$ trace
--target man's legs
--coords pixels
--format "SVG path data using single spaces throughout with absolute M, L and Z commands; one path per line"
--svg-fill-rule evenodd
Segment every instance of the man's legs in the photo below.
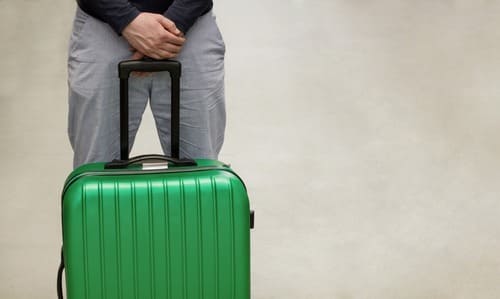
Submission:
M 117 62 L 131 57 L 131 52 L 126 41 L 120 37 L 106 24 L 97 20 L 78 9 L 76 15 L 70 43 L 68 63 L 68 76 L 69 98 L 68 133 L 74 152 L 74 168 L 84 163 L 109 161 L 119 157 L 120 150 L 119 137 L 119 81 L 117 71 Z M 129 93 L 130 95 L 129 112 L 130 147 L 131 146 L 140 123 L 150 92 L 152 77 L 130 79 Z
M 181 88 L 181 97 L 180 156 L 194 158 L 217 158 L 223 144 L 226 119 L 224 92 L 224 62 L 225 46 L 212 12 L 211 11 L 198 19 L 198 20 L 186 35 L 186 41 L 177 59 L 182 63 Z M 165 154 L 170 155 L 170 78 L 168 73 L 157 73 L 152 75 L 153 81 L 151 97 L 151 105 L 161 143 Z

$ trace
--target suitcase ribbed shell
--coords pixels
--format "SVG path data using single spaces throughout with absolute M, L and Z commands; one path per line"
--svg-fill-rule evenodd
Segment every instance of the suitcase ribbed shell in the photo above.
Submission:
M 104 170 L 103 164 L 96 163 L 74 172 L 68 180 L 63 195 L 63 246 L 66 274 L 67 299 L 105 299 L 123 298 L 145 299 L 152 298 L 183 299 L 250 299 L 249 204 L 245 186 L 230 169 L 215 162 L 199 161 L 200 168 L 176 168 L 156 172 L 136 170 Z

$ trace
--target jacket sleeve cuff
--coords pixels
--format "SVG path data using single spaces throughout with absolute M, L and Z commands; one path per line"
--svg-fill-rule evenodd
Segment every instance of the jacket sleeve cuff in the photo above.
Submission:
M 164 16 L 174 22 L 177 28 L 185 34 L 187 33 L 197 20 L 201 16 L 211 10 L 213 5 L 212 1 L 201 0 L 197 1 L 192 1 L 195 3 L 184 3 L 181 1 L 175 1 L 167 10 L 164 14 Z
M 187 32 L 192 26 L 196 20 L 196 19 L 192 20 L 191 18 L 188 20 L 179 15 L 175 11 L 168 9 L 164 14 L 164 16 L 172 21 L 180 31 L 186 34 Z
M 108 20 L 108 23 L 113 29 L 117 34 L 121 35 L 123 30 L 141 13 L 138 9 L 131 5 L 131 6 L 124 9 L 116 16 Z

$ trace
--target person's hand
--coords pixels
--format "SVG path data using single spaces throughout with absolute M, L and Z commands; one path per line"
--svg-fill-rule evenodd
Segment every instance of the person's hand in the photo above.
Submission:
M 156 59 L 165 59 L 175 57 L 180 51 L 185 40 L 181 31 L 176 27 L 174 23 L 160 14 L 146 13 L 140 13 L 122 32 L 123 37 L 128 41 L 132 48 L 139 52 L 134 54 L 134 56 L 141 54 Z
M 140 52 L 133 49 L 130 50 L 134 52 L 133 53 L 131 59 L 134 60 L 139 60 L 145 57 L 145 55 Z M 152 74 L 148 72 L 132 72 L 132 76 L 142 78 L 147 77 Z

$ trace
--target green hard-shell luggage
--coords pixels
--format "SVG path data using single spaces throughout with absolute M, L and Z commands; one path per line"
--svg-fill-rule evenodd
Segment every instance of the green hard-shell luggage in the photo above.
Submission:
M 62 272 L 65 267 L 67 299 L 145 299 L 154 298 L 179 299 L 250 299 L 250 229 L 253 225 L 253 215 L 250 211 L 246 189 L 240 178 L 229 166 L 214 160 L 195 160 L 179 159 L 179 97 L 180 63 L 173 61 L 126 61 L 119 64 L 120 87 L 121 141 L 121 159 L 108 163 L 95 163 L 83 165 L 72 172 L 66 181 L 62 197 L 63 248 L 61 265 L 58 275 L 58 297 L 63 298 Z M 172 159 L 159 155 L 149 155 L 128 159 L 128 79 L 131 71 L 169 71 L 172 79 Z

